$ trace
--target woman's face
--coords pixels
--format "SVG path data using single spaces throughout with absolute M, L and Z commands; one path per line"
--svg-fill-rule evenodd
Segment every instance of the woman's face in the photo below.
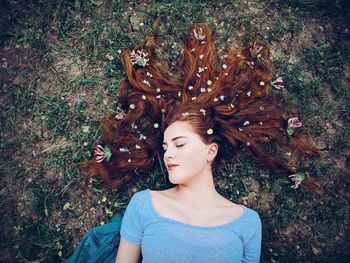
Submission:
M 164 133 L 163 148 L 165 152 L 164 155 L 164 162 L 167 168 L 170 182 L 174 184 L 182 184 L 188 182 L 201 174 L 208 169 L 211 170 L 211 164 L 215 157 L 217 151 L 213 151 L 213 147 L 217 149 L 217 144 L 213 143 L 208 145 L 203 142 L 198 134 L 194 133 L 188 123 L 177 121 L 168 126 Z

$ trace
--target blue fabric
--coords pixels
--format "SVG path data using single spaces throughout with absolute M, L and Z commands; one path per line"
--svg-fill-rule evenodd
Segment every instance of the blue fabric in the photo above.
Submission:
M 261 221 L 257 212 L 242 205 L 244 212 L 240 217 L 226 224 L 212 227 L 198 226 L 188 224 L 168 218 L 162 216 L 157 213 L 153 207 L 150 190 L 147 189 L 142 191 L 135 193 L 131 199 L 123 217 L 120 233 L 122 238 L 132 244 L 141 244 L 142 255 L 144 263 L 166 262 L 169 263 L 198 263 L 202 262 L 235 263 L 239 263 L 243 260 L 249 263 L 256 263 L 260 261 L 262 230 Z
M 114 263 L 115 261 L 120 241 L 120 232 L 121 224 L 124 213 L 123 211 L 113 216 L 109 222 L 103 225 L 94 228 L 85 234 L 82 240 L 76 248 L 73 253 L 68 259 L 62 262 L 69 263 Z

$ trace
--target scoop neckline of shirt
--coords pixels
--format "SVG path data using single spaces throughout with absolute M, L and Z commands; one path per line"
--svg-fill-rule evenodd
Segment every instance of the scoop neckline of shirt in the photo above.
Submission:
M 153 214 L 162 219 L 168 221 L 182 225 L 189 227 L 207 229 L 215 229 L 225 227 L 234 223 L 238 221 L 245 216 L 247 208 L 243 205 L 239 204 L 237 204 L 243 208 L 243 213 L 237 218 L 227 223 L 221 225 L 215 226 L 202 226 L 194 225 L 186 223 L 160 215 L 155 209 L 152 202 L 152 197 L 150 191 L 150 189 L 146 189 L 146 192 L 148 192 L 148 198 L 152 212 L 153 212 Z

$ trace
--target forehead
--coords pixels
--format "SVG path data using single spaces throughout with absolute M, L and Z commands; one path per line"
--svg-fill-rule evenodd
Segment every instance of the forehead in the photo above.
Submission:
M 191 137 L 189 136 L 194 136 L 196 135 L 193 131 L 191 127 L 188 123 L 184 122 L 175 122 L 173 123 L 167 127 L 164 133 L 164 141 L 169 140 L 170 140 L 175 137 L 182 136 Z

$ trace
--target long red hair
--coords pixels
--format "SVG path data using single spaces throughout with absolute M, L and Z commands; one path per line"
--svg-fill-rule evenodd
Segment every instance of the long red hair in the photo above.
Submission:
M 112 154 L 109 161 L 97 162 L 96 159 L 81 162 L 77 165 L 85 171 L 85 183 L 91 176 L 98 176 L 112 188 L 120 188 L 132 179 L 137 173 L 149 171 L 163 153 L 161 146 L 164 132 L 167 126 L 176 121 L 187 121 L 206 143 L 216 141 L 219 145 L 219 153 L 214 164 L 223 158 L 229 158 L 236 152 L 245 147 L 264 165 L 276 172 L 290 175 L 296 172 L 263 150 L 262 144 L 275 140 L 280 145 L 291 147 L 293 154 L 297 152 L 318 155 L 319 151 L 309 144 L 304 137 L 286 134 L 287 119 L 282 118 L 281 111 L 272 95 L 270 84 L 273 74 L 269 48 L 265 44 L 254 42 L 238 50 L 232 50 L 220 63 L 215 52 L 214 42 L 210 28 L 204 23 L 191 26 L 191 33 L 187 42 L 183 44 L 183 56 L 176 75 L 171 74 L 166 65 L 156 54 L 157 24 L 155 24 L 153 35 L 143 43 L 135 47 L 134 51 L 143 56 L 143 63 L 131 63 L 135 57 L 128 48 L 124 53 L 124 66 L 127 76 L 119 91 L 122 112 L 117 116 L 108 116 L 102 119 L 102 146 L 108 146 Z M 301 183 L 309 187 L 319 187 L 315 179 L 308 177 Z

